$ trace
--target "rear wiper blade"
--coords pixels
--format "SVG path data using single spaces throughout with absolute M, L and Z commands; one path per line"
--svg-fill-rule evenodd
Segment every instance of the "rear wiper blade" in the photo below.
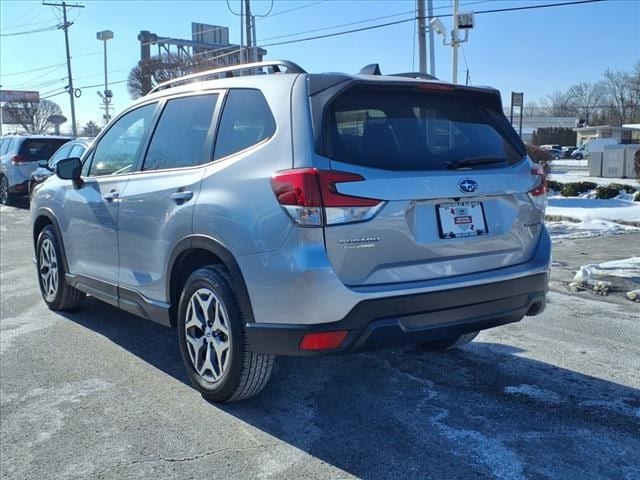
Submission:
M 446 162 L 447 169 L 457 169 L 467 167 L 500 163 L 506 162 L 507 160 L 503 158 L 493 157 L 471 157 L 473 158 L 468 158 Z

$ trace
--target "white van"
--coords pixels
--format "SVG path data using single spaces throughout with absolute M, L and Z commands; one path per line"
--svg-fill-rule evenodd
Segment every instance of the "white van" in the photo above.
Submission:
M 577 149 L 573 151 L 572 158 L 579 160 L 589 156 L 593 152 L 603 152 L 606 145 L 616 145 L 620 143 L 617 140 L 612 138 L 601 138 L 589 140 L 580 145 Z

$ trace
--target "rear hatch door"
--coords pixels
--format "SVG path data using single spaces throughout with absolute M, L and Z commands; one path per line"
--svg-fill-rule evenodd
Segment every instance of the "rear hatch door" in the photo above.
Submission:
M 334 270 L 345 284 L 354 286 L 409 282 L 478 273 L 524 262 L 532 257 L 542 226 L 544 211 L 533 203 L 528 193 L 540 183 L 541 178 L 532 174 L 532 165 L 521 142 L 502 114 L 499 100 L 492 91 L 463 90 L 422 84 L 375 86 L 361 84 L 347 89 L 327 103 L 323 123 L 323 141 L 319 154 L 331 158 L 331 170 L 359 174 L 364 180 L 339 183 L 334 186 L 340 194 L 377 199 L 386 203 L 370 221 L 325 226 L 325 246 Z

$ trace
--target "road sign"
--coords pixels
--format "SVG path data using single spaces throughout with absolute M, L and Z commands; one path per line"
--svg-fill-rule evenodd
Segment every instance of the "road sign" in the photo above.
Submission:
M 511 100 L 511 104 L 512 106 L 523 107 L 523 92 L 512 92 Z
M 39 103 L 40 100 L 38 91 L 31 91 L 9 90 L 0 90 L 0 102 L 18 102 Z

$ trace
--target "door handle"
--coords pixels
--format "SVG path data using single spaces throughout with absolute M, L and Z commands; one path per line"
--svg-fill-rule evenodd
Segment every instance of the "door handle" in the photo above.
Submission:
M 171 194 L 171 198 L 179 204 L 186 202 L 193 198 L 193 192 L 188 190 L 180 190 Z
M 103 196 L 104 200 L 108 201 L 106 202 L 111 202 L 118 199 L 119 198 L 119 194 L 115 189 L 113 190 Z

